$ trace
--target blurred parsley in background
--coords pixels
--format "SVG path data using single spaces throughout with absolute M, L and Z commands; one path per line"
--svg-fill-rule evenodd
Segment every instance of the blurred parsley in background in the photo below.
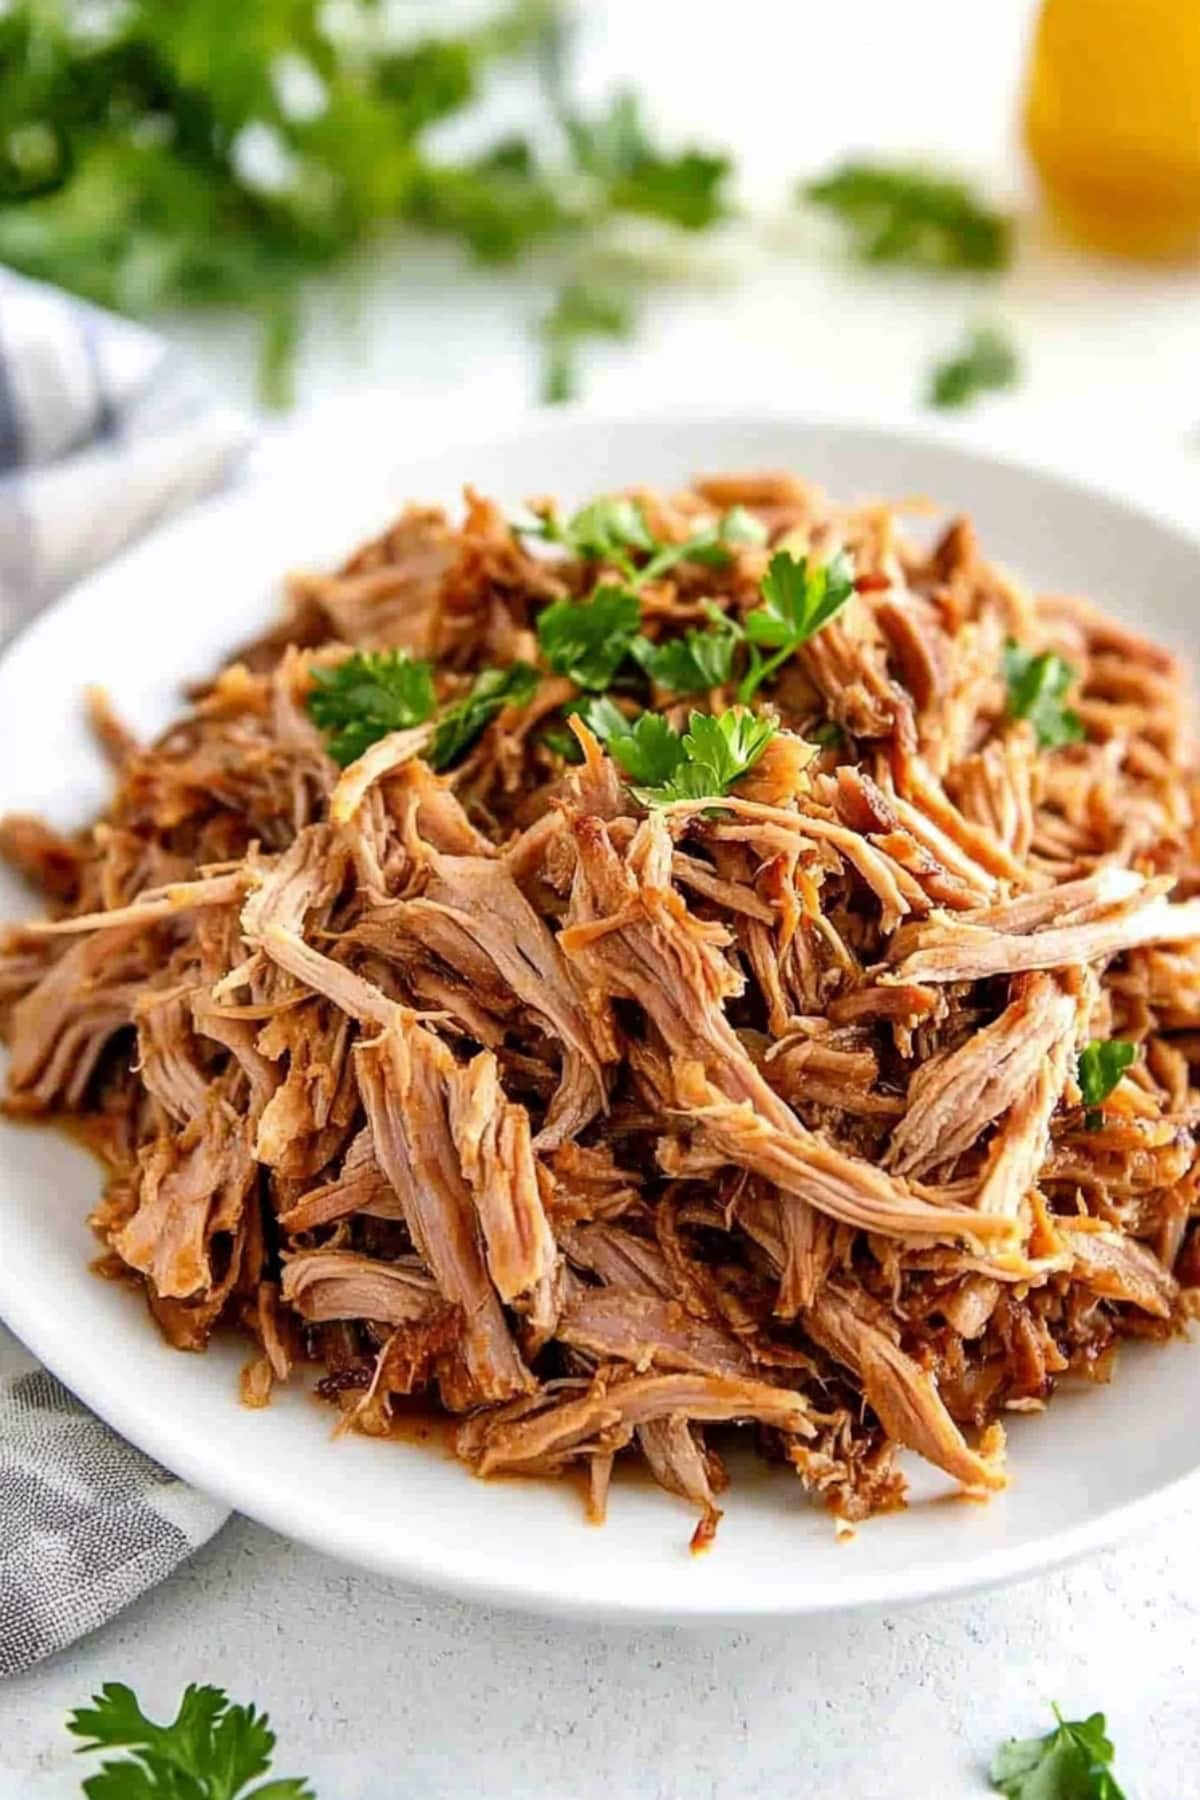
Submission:
M 544 239 L 576 244 L 619 213 L 649 216 L 677 229 L 701 230 L 723 216 L 727 158 L 690 149 L 668 156 L 650 142 L 635 97 L 621 94 L 600 117 L 577 117 L 563 96 L 562 21 L 552 0 L 521 0 L 463 35 L 400 45 L 388 39 L 386 9 L 368 0 L 136 0 L 83 7 L 61 0 L 17 0 L 0 13 L 0 262 L 123 312 L 145 315 L 169 307 L 231 305 L 258 315 L 263 325 L 262 387 L 268 401 L 287 401 L 302 279 L 342 261 L 397 223 L 457 237 L 481 262 L 510 262 Z M 430 127 L 472 113 L 494 64 L 518 57 L 542 73 L 542 106 L 527 138 L 510 138 L 467 160 L 438 161 L 425 145 Z M 632 324 L 630 295 L 598 295 L 573 275 L 540 326 L 550 398 L 572 391 L 574 349 L 587 336 L 624 333 Z

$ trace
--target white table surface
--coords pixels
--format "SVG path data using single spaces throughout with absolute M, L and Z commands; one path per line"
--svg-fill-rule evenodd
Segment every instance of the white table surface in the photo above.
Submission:
M 1131 1800 L 1183 1800 L 1200 1793 L 1200 1512 L 1195 1508 L 1156 1537 L 1016 1588 L 904 1612 L 804 1625 L 694 1631 L 572 1627 L 472 1608 L 358 1574 L 238 1519 L 178 1574 L 97 1635 L 0 1689 L 0 1797 L 43 1800 L 79 1792 L 61 1720 L 103 1680 L 124 1679 L 165 1713 L 187 1680 L 213 1680 L 269 1709 L 283 1742 L 280 1771 L 310 1774 L 322 1800 L 429 1800 L 478 1792 L 553 1800 L 813 1794 L 848 1800 L 963 1800 L 986 1791 L 980 1770 L 1000 1737 L 1043 1729 L 1052 1698 L 1069 1713 L 1107 1710 Z M 1004 317 L 1021 337 L 1028 367 L 1020 394 L 989 403 L 983 426 L 999 441 L 1054 436 L 1068 462 L 1165 467 L 1183 500 L 1200 486 L 1200 289 L 1195 274 L 1132 271 L 1076 258 L 1035 224 L 1014 270 L 993 286 L 864 277 L 805 250 L 783 204 L 792 178 L 862 146 L 949 158 L 1022 205 L 1030 191 L 1011 131 L 1030 7 L 1026 0 L 909 0 L 739 0 L 616 0 L 587 7 L 581 70 L 590 95 L 624 79 L 652 92 L 662 128 L 738 146 L 748 196 L 773 221 L 697 251 L 706 277 L 656 295 L 637 343 L 594 356 L 590 391 L 610 401 L 771 395 L 803 407 L 911 406 L 927 365 L 978 315 Z M 354 385 L 396 385 L 400 429 L 405 401 L 471 400 L 487 416 L 525 404 L 534 378 L 525 331 L 545 278 L 526 273 L 481 279 L 447 250 L 382 255 L 352 283 L 314 293 L 299 375 L 302 397 L 320 403 Z M 253 347 L 240 326 L 167 322 L 229 392 L 252 404 Z M 516 89 L 498 101 L 520 115 Z

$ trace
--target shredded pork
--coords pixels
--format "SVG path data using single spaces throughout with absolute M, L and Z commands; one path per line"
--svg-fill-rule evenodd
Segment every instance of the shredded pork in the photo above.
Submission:
M 10 929 L 0 972 L 10 1112 L 76 1117 L 105 1167 L 94 1226 L 172 1344 L 197 1351 L 221 1328 L 254 1340 L 242 1392 L 253 1405 L 306 1365 L 352 1427 L 381 1434 L 412 1396 L 455 1418 L 458 1454 L 479 1474 L 586 1471 L 591 1514 L 603 1515 L 615 1466 L 632 1456 L 699 1513 L 694 1545 L 711 1542 L 727 1480 L 718 1444 L 739 1423 L 774 1462 L 847 1521 L 903 1503 L 902 1451 L 915 1452 L 977 1496 L 1004 1485 L 1003 1416 L 1042 1407 L 1067 1376 L 1108 1374 L 1118 1340 L 1179 1330 L 1199 1286 L 1200 826 L 1185 686 L 1171 657 L 1073 597 L 1029 597 L 987 563 L 967 522 L 954 520 L 932 547 L 907 539 L 886 507 L 843 508 L 792 476 L 728 476 L 638 501 L 656 538 L 679 543 L 731 505 L 749 509 L 766 533 L 708 561 L 684 558 L 642 587 L 643 631 L 657 642 L 754 609 L 771 552 L 849 553 L 858 591 L 756 697 L 780 728 L 755 767 L 724 796 L 647 806 L 588 727 L 546 732 L 579 690 L 543 666 L 531 700 L 502 708 L 445 772 L 434 772 L 434 722 L 387 732 L 339 771 L 307 709 L 316 676 L 354 652 L 397 649 L 431 659 L 439 706 L 461 699 L 479 671 L 537 658 L 540 610 L 627 577 L 598 558 L 530 547 L 492 504 L 470 493 L 464 524 L 414 508 L 335 573 L 294 577 L 287 618 L 207 683 L 157 743 L 135 743 L 100 695 L 89 702 L 117 784 L 105 817 L 73 836 L 21 815 L 0 823 L 0 851 L 44 896 L 46 915 Z M 1010 716 L 1002 654 L 1010 636 L 1069 665 L 1081 738 L 1039 748 L 1034 722 Z M 683 728 L 689 706 L 720 713 L 731 692 L 679 697 L 627 669 L 618 696 Z M 1080 1052 L 1114 1038 L 1134 1049 L 1097 1104 L 1084 1090 Z

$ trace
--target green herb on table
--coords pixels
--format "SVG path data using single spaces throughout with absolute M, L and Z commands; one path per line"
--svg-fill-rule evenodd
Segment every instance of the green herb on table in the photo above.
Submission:
M 1027 719 L 1033 724 L 1039 748 L 1056 748 L 1084 739 L 1084 728 L 1077 714 L 1063 703 L 1075 679 L 1075 671 L 1053 651 L 1034 655 L 1009 639 L 1004 650 L 1004 674 L 1008 690 L 1007 709 L 1010 719 Z
M 730 708 L 717 716 L 691 712 L 687 733 L 677 733 L 659 713 L 643 713 L 629 731 L 611 736 L 609 750 L 629 779 L 636 797 L 645 805 L 665 805 L 678 800 L 718 798 L 754 767 L 778 728 L 777 720 Z
M 1085 1124 L 1088 1130 L 1098 1130 L 1103 1124 L 1102 1106 L 1136 1058 L 1136 1046 L 1130 1042 L 1118 1039 L 1105 1040 L 1097 1039 L 1091 1041 L 1080 1050 L 1077 1059 L 1077 1079 L 1083 1103 L 1088 1110 L 1085 1116 Z
M 726 156 L 689 149 L 675 155 L 664 155 L 649 138 L 635 94 L 627 92 L 616 95 L 607 112 L 591 120 L 570 116 L 564 121 L 577 168 L 600 185 L 610 206 L 617 210 L 654 217 L 691 231 L 704 230 L 728 213 L 722 190 L 732 165 Z
M 455 762 L 475 741 L 494 717 L 508 706 L 519 707 L 529 704 L 538 686 L 538 673 L 530 664 L 516 662 L 504 668 L 489 668 L 477 675 L 469 692 L 442 710 L 426 759 L 435 770 L 442 771 Z
M 626 339 L 634 329 L 634 309 L 629 296 L 614 289 L 576 281 L 561 288 L 550 311 L 540 320 L 539 331 L 543 346 L 542 399 L 547 404 L 559 404 L 575 397 L 579 387 L 577 364 L 579 348 L 594 338 Z
M 845 226 L 856 254 L 865 262 L 902 264 L 938 272 L 989 272 L 1008 267 L 1012 251 L 1012 221 L 987 202 L 965 182 L 913 165 L 850 160 L 826 176 L 802 185 L 800 198 L 832 214 Z
M 935 365 L 931 377 L 928 396 L 930 405 L 943 409 L 955 409 L 967 406 L 985 392 L 1003 390 L 1016 385 L 1020 368 L 1018 356 L 1009 338 L 995 326 L 974 327 L 957 353 Z
M 411 728 L 428 720 L 436 707 L 432 667 L 428 662 L 412 660 L 401 651 L 371 653 L 355 653 L 334 667 L 315 667 L 311 670 L 313 687 L 308 699 L 308 710 L 315 723 L 328 734 L 328 753 L 343 768 L 354 761 L 372 744 L 393 731 Z
M 693 149 L 668 154 L 652 143 L 632 96 L 619 96 L 595 118 L 563 116 L 560 18 L 555 0 L 516 0 L 467 31 L 398 49 L 388 35 L 387 8 L 294 0 L 255 9 L 255 30 L 231 31 L 225 0 L 194 0 L 173 7 L 146 0 L 81 9 L 37 0 L 13 0 L 0 14 L 0 263 L 121 311 L 143 315 L 177 307 L 230 307 L 261 322 L 263 396 L 277 404 L 287 399 L 304 282 L 314 274 L 356 264 L 392 227 L 407 226 L 451 237 L 486 264 L 510 263 L 542 246 L 605 251 L 604 235 L 627 213 L 652 217 L 666 229 L 703 230 L 724 215 L 728 158 Z M 428 136 L 434 128 L 476 124 L 488 81 L 499 59 L 516 56 L 545 75 L 553 38 L 557 76 L 535 99 L 528 137 L 506 138 L 467 158 L 436 155 Z M 577 292 L 550 313 L 554 385 L 570 381 L 569 347 L 584 333 L 625 329 L 613 306 Z M 553 157 L 534 148 L 550 140 L 562 146 Z
M 541 655 L 554 672 L 568 677 L 581 687 L 598 691 L 607 688 L 637 636 L 642 616 L 638 596 L 627 588 L 601 584 L 587 600 L 558 599 L 542 611 L 536 625 Z
M 124 1684 L 107 1683 L 89 1706 L 77 1709 L 68 1719 L 67 1730 L 80 1739 L 79 1751 L 120 1750 L 128 1754 L 103 1762 L 98 1773 L 85 1778 L 82 1791 L 92 1800 L 316 1800 L 313 1788 L 302 1778 L 274 1778 L 252 1788 L 248 1785 L 268 1772 L 276 1741 L 266 1716 L 250 1706 L 232 1705 L 223 1691 L 212 1686 L 187 1686 L 175 1719 L 169 1725 L 157 1725 L 145 1716 L 134 1693 Z
M 1099 1712 L 1082 1721 L 1064 1721 L 1057 1707 L 1052 1708 L 1058 1725 L 1044 1737 L 1024 1740 L 1008 1740 L 997 1753 L 988 1772 L 992 1788 L 1010 1800 L 1125 1800 L 1124 1794 L 1111 1770 L 1115 1749 L 1106 1735 L 1106 1720 Z
M 750 648 L 750 663 L 737 692 L 742 704 L 748 703 L 761 685 L 803 644 L 823 628 L 855 591 L 853 567 L 845 553 L 838 553 L 826 564 L 812 562 L 806 557 L 796 558 L 781 550 L 773 556 L 761 584 L 762 605 L 745 615 L 744 629 Z M 764 658 L 761 650 L 770 649 L 775 654 Z

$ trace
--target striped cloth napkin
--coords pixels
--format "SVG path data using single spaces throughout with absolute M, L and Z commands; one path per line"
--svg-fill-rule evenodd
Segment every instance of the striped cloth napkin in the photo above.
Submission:
M 226 479 L 250 440 L 249 426 L 151 333 L 0 269 L 0 639 L 7 638 L 66 587 L 171 513 Z M 180 1482 L 96 1420 L 0 1326 L 0 1676 L 15 1673 L 101 1624 L 172 1570 L 220 1527 L 228 1510 Z

